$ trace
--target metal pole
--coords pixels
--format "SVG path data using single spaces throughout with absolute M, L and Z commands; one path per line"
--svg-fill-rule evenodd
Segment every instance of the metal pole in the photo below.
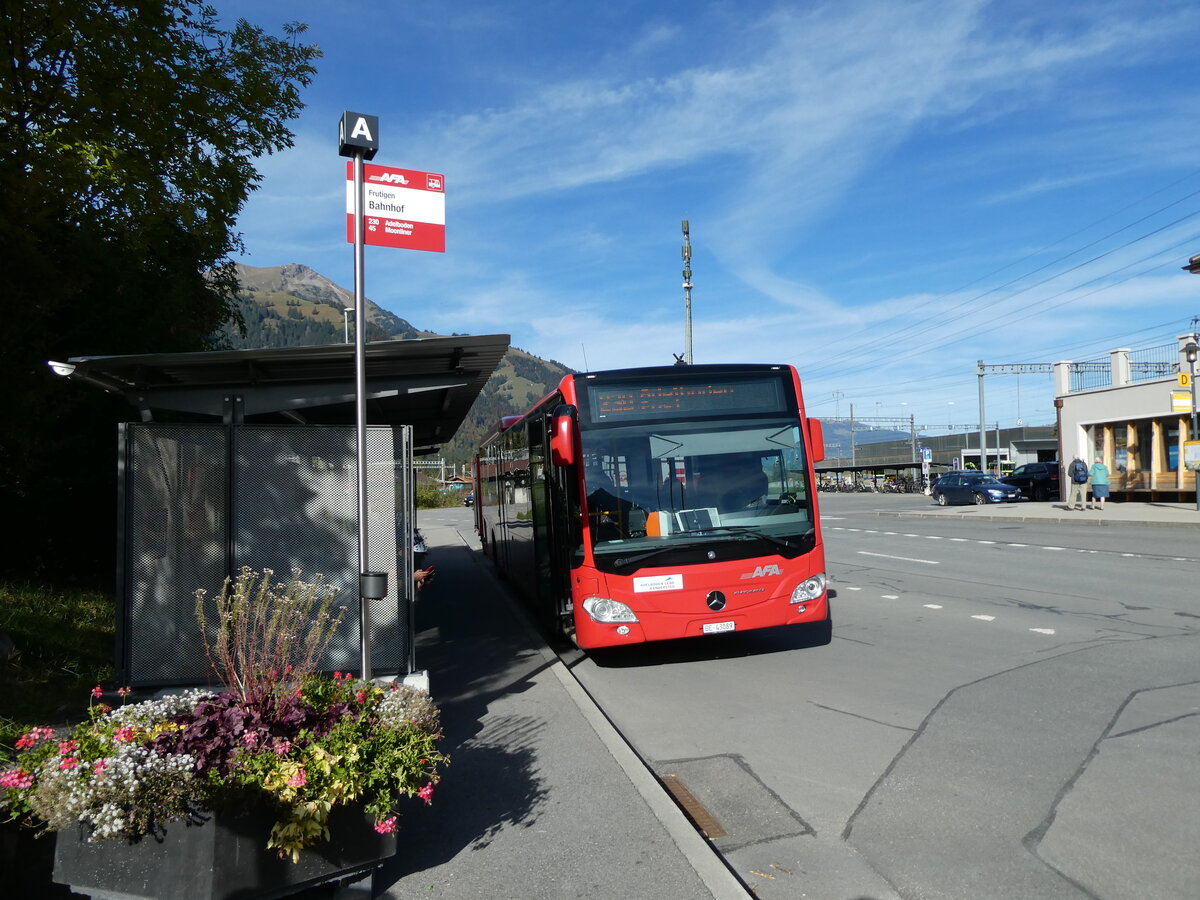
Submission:
M 1197 427 L 1198 419 L 1196 375 L 1196 359 L 1192 357 L 1189 361 L 1191 380 L 1190 387 L 1191 395 L 1190 440 L 1194 441 L 1198 439 Z M 1196 494 L 1196 510 L 1200 513 L 1200 471 L 1194 471 L 1194 486 Z M 1200 335 L 1193 334 L 1193 342 L 1200 344 Z
M 985 418 L 984 389 L 984 366 L 983 361 L 979 360 L 977 365 L 978 387 L 980 450 L 980 472 L 988 472 L 987 465 L 986 433 Z
M 684 361 L 689 365 L 693 364 L 692 341 L 692 310 L 691 297 L 692 281 L 690 236 L 688 220 L 682 220 L 683 239 L 682 256 L 684 263 L 683 274 L 683 285 L 685 297 L 685 334 Z
M 851 457 L 851 462 L 852 468 L 856 466 L 855 424 L 854 415 L 854 405 L 850 403 L 850 435 Z
M 355 344 L 354 348 L 356 395 L 356 446 L 357 460 L 356 473 L 360 617 L 360 667 L 362 680 L 371 680 L 370 623 L 369 597 L 364 596 L 363 583 L 369 569 L 367 502 L 366 441 L 365 316 L 356 312 L 365 308 L 364 273 L 364 205 L 363 201 L 364 153 L 360 150 L 354 154 L 354 201 L 353 208 L 355 227 L 354 262 L 355 318 Z

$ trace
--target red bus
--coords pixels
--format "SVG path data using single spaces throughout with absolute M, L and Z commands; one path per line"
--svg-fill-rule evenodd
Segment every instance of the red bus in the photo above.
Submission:
M 814 466 L 824 456 L 821 422 L 806 417 L 796 369 L 782 365 L 694 365 L 629 369 L 570 375 L 523 416 L 506 417 L 482 442 L 474 462 L 476 526 L 486 552 L 546 626 L 586 649 L 795 624 L 811 624 L 819 643 L 829 643 L 830 622 Z

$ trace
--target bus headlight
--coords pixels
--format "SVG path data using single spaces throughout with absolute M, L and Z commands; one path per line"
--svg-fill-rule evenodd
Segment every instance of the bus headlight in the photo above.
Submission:
M 803 603 L 815 600 L 824 594 L 826 587 L 826 577 L 824 573 L 817 573 L 798 585 L 793 592 L 789 604 Z
M 639 621 L 629 606 L 609 598 L 599 597 L 587 597 L 582 604 L 583 608 L 596 623 L 631 623 Z

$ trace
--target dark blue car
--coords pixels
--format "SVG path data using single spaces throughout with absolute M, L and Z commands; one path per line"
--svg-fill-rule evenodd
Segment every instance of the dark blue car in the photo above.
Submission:
M 1019 501 L 1022 495 L 1019 488 L 1001 481 L 993 475 L 972 471 L 947 473 L 938 479 L 931 491 L 932 496 L 939 505 L 974 503 L 980 505 L 991 503 L 1014 502 Z

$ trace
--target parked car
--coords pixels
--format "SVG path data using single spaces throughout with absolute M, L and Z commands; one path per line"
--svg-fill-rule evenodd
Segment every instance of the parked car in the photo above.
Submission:
M 467 493 L 463 499 L 463 505 L 467 507 L 472 507 L 474 504 L 474 495 L 473 491 L 468 493 Z
M 1028 463 L 1019 466 L 1011 473 L 1001 478 L 1003 482 L 1020 488 L 1023 496 L 1028 499 L 1042 501 L 1059 498 L 1060 494 L 1059 486 L 1060 470 L 1058 461 Z
M 962 503 L 974 503 L 980 506 L 989 503 L 1014 502 L 1021 499 L 1021 490 L 1013 485 L 1006 484 L 993 475 L 974 471 L 949 472 L 939 478 L 931 490 L 932 497 L 941 506 Z

